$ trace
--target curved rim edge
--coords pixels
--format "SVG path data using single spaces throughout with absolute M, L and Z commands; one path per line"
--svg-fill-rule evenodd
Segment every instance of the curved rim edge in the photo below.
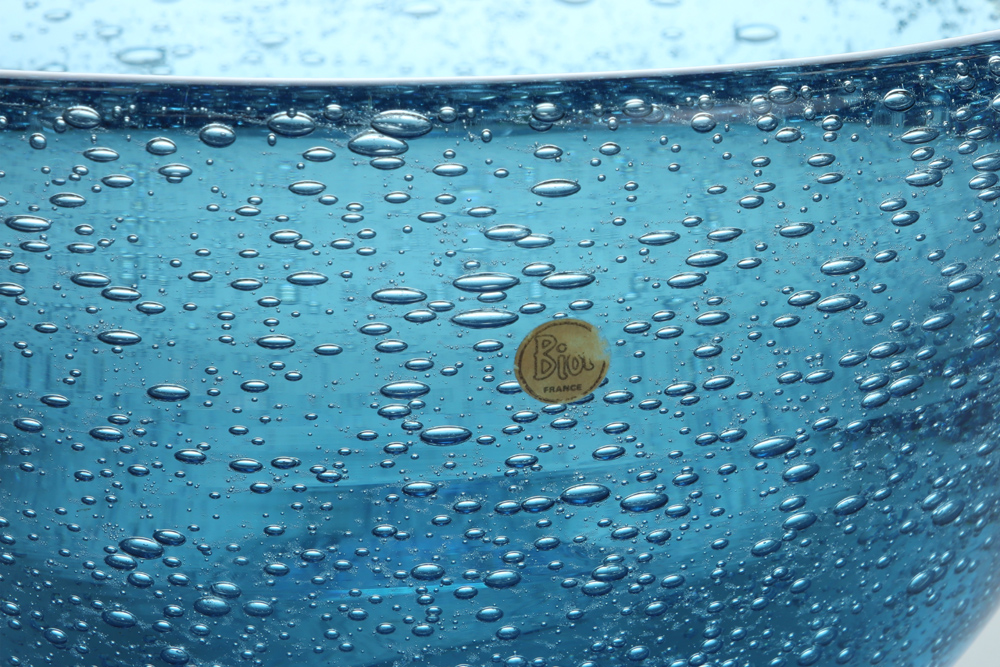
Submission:
M 538 82 L 565 82 L 587 80 L 607 80 L 641 78 L 672 77 L 689 75 L 746 72 L 764 69 L 823 66 L 928 52 L 943 49 L 984 44 L 994 41 L 1000 42 L 1000 29 L 967 35 L 889 48 L 810 57 L 760 61 L 744 63 L 691 67 L 554 74 L 501 75 L 462 77 L 360 78 L 328 78 L 232 77 L 54 72 L 35 70 L 12 70 L 0 69 L 0 79 L 106 83 L 243 86 L 332 87 L 451 85 L 523 83 Z

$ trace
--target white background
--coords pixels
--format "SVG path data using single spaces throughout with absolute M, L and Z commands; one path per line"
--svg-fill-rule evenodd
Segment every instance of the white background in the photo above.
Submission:
M 977 640 L 955 665 L 955 667 L 993 667 L 1000 664 L 1000 613 L 996 613 L 990 622 L 983 630 Z

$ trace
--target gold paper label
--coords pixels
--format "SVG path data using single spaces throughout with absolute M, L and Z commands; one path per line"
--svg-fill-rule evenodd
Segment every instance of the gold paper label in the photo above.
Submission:
M 515 358 L 515 375 L 522 389 L 534 398 L 549 404 L 567 403 L 579 400 L 594 391 L 605 378 L 610 364 L 610 356 L 603 340 L 594 326 L 582 320 L 569 318 L 550 321 L 538 326 L 520 343 Z

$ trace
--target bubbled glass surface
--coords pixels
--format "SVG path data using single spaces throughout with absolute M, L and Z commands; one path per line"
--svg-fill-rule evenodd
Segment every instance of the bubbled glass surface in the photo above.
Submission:
M 696 71 L 444 81 L 215 81 L 6 71 L 0 79 L 0 637 L 5 665 L 423 665 L 753 667 L 852 665 L 945 666 L 964 648 L 998 602 L 1000 510 L 998 391 L 1000 37 L 994 33 L 880 54 Z M 584 320 L 605 338 L 612 363 L 602 386 L 576 402 L 552 405 L 530 398 L 514 374 L 514 354 L 532 328 L 559 317 Z

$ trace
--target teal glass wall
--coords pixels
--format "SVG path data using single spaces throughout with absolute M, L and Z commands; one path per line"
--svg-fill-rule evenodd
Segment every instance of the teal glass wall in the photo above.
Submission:
M 8 665 L 424 665 L 753 667 L 795 665 L 949 665 L 998 602 L 1000 508 L 998 389 L 1000 41 L 992 34 L 886 54 L 701 71 L 467 81 L 324 82 L 206 81 L 4 72 L 0 87 L 0 640 Z M 513 372 L 514 352 L 533 327 L 565 316 L 597 326 L 612 353 L 609 374 L 598 391 L 572 404 L 546 405 L 523 393 Z

